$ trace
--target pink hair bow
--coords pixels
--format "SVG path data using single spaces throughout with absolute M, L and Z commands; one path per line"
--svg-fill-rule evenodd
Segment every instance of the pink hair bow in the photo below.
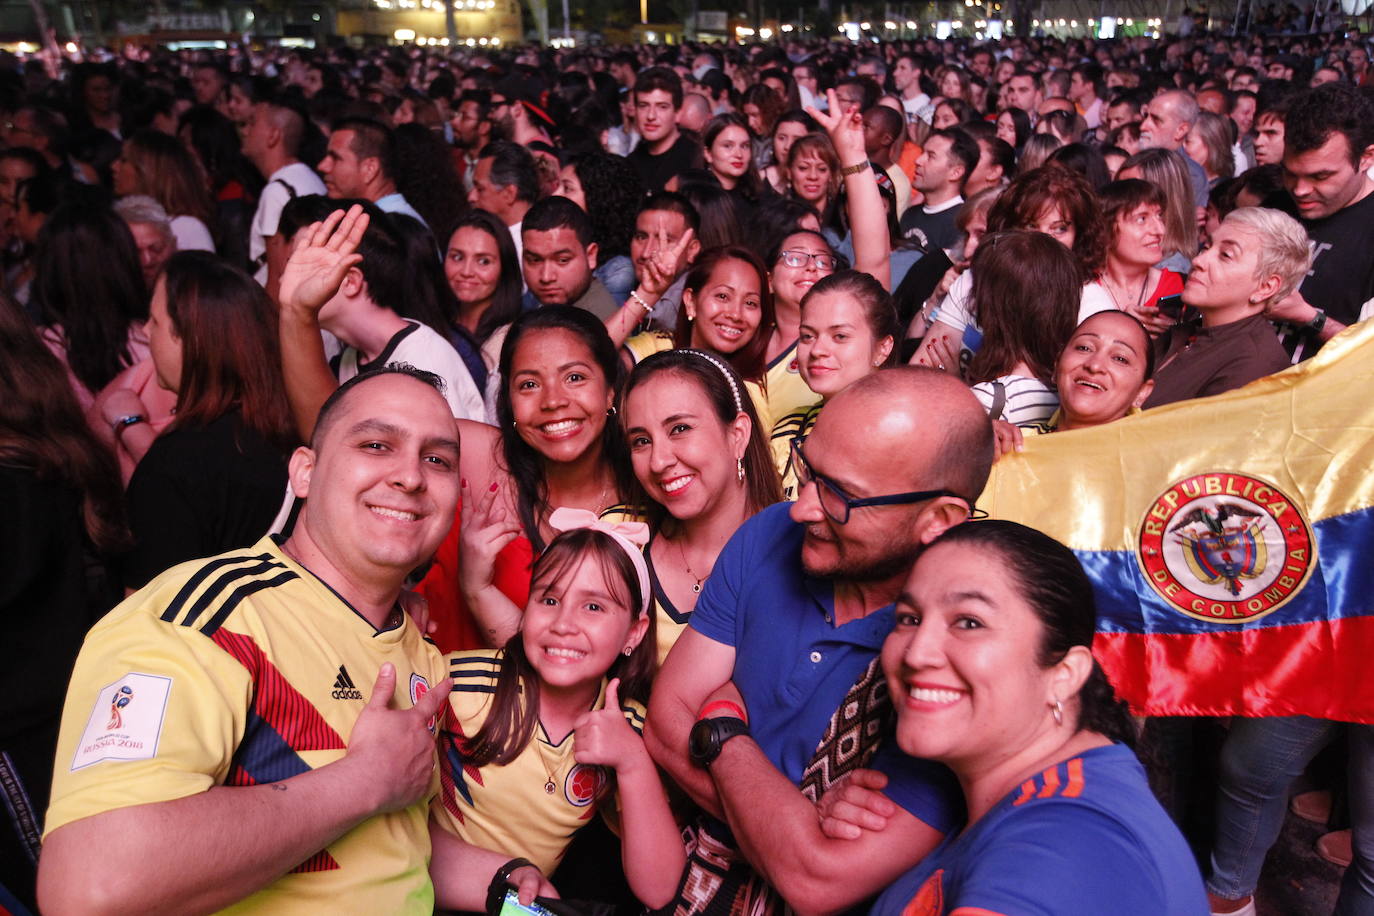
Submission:
M 588 510 L 561 506 L 552 512 L 548 520 L 551 527 L 560 532 L 584 528 L 596 530 L 609 535 L 628 555 L 636 571 L 642 598 L 640 613 L 647 613 L 652 599 L 647 564 L 642 552 L 650 537 L 649 525 L 641 522 L 607 522 Z

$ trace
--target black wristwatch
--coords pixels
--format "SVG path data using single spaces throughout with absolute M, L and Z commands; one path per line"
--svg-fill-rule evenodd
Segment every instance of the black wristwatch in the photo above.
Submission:
M 697 766 L 708 767 L 719 755 L 726 741 L 734 737 L 750 734 L 749 727 L 744 720 L 734 717 L 717 717 L 698 720 L 692 728 L 689 735 L 689 756 Z
M 1318 308 L 1314 308 L 1315 314 L 1303 327 L 1314 335 L 1320 334 L 1327 321 L 1327 316 L 1323 309 Z

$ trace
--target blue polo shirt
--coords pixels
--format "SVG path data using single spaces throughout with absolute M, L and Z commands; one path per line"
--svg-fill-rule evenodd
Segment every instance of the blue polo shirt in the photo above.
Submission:
M 690 626 L 701 634 L 736 650 L 733 678 L 747 705 L 751 734 L 770 761 L 796 785 L 814 754 L 834 713 L 874 657 L 895 623 L 892 605 L 836 627 L 832 582 L 806 576 L 799 559 L 805 527 L 789 519 L 790 503 L 779 503 L 762 511 L 742 525 L 721 552 L 691 616 Z M 926 824 L 945 833 L 963 821 L 962 795 L 952 774 L 941 765 L 908 757 L 891 740 L 881 746 L 870 766 L 889 775 L 885 795 Z

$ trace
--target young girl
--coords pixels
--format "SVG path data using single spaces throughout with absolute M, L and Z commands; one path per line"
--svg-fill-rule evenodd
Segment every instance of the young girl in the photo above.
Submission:
M 780 499 L 778 482 L 753 405 L 736 373 L 717 355 L 700 350 L 682 349 L 653 354 L 635 367 L 622 393 L 619 411 L 641 497 L 636 500 L 655 534 L 645 551 L 655 609 L 658 659 L 661 663 L 687 623 L 723 545 L 747 518 Z
M 639 735 L 655 659 L 649 576 L 641 549 L 649 534 L 641 523 L 606 524 L 586 510 L 557 509 L 548 520 L 560 532 L 536 561 L 520 631 L 501 650 L 460 651 L 449 656 L 454 688 L 441 745 L 441 797 L 431 866 L 439 907 L 472 910 L 495 870 L 515 857 L 526 859 L 546 875 L 553 870 L 575 834 L 603 804 L 614 803 L 621 823 L 623 868 L 633 893 L 652 910 L 672 900 L 685 860 L 681 840 L 655 767 Z
M 774 425 L 771 438 L 772 457 L 782 478 L 783 497 L 790 500 L 797 497 L 795 470 L 791 467 L 791 442 L 808 434 L 826 400 L 853 382 L 887 364 L 893 352 L 897 319 L 890 295 L 870 275 L 846 269 L 818 281 L 802 299 L 800 330 L 796 352 L 800 376 L 821 400 L 788 414 Z

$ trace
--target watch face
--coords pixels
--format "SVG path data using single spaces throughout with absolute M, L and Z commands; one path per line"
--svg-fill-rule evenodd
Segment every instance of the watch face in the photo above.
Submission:
M 700 762 L 709 760 L 716 745 L 714 731 L 709 720 L 701 720 L 694 724 L 689 734 L 689 754 L 692 759 Z

